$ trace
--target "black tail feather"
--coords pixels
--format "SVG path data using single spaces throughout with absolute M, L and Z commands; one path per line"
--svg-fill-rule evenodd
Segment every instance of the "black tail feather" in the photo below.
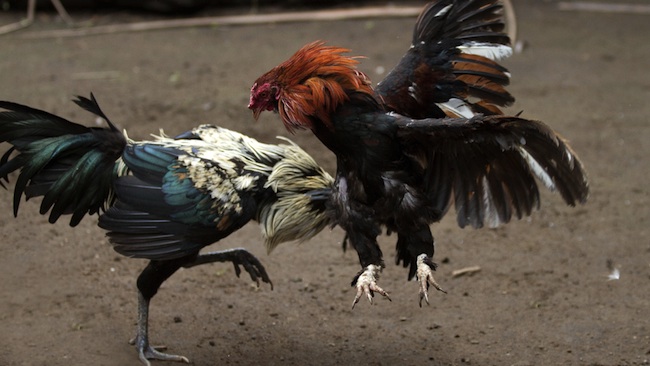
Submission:
M 96 100 L 92 92 L 90 95 L 90 99 L 82 96 L 77 96 L 77 99 L 72 101 L 82 108 L 100 117 L 106 121 L 112 131 L 119 132 L 119 130 L 110 120 L 104 113 L 101 109 Z
M 86 214 L 94 214 L 104 207 L 111 194 L 112 187 L 115 176 L 115 165 L 126 145 L 126 139 L 100 109 L 92 93 L 90 98 L 79 97 L 74 103 L 107 121 L 109 128 L 92 128 L 83 126 L 47 112 L 12 102 L 0 102 L 0 107 L 7 110 L 0 113 L 0 142 L 7 142 L 12 145 L 0 160 L 0 178 L 8 182 L 8 175 L 16 170 L 20 170 L 15 186 L 13 207 L 16 216 L 23 194 L 27 199 L 42 196 L 41 215 L 50 212 L 49 221 L 54 223 L 62 215 L 72 214 L 70 226 L 76 226 Z

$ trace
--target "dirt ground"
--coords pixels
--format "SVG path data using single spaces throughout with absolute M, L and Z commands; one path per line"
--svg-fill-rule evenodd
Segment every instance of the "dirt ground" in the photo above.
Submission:
M 340 251 L 341 230 L 326 230 L 308 243 L 284 245 L 267 256 L 255 223 L 208 249 L 246 247 L 263 261 L 276 287 L 256 289 L 247 277 L 236 278 L 230 264 L 218 264 L 182 270 L 165 283 L 151 305 L 151 342 L 169 345 L 169 352 L 186 355 L 195 365 L 619 365 L 641 365 L 650 363 L 650 288 L 649 191 L 646 184 L 650 165 L 650 75 L 648 71 L 650 19 L 643 15 L 559 11 L 557 1 L 515 1 L 523 50 L 504 62 L 513 74 L 510 90 L 519 101 L 507 111 L 547 122 L 569 140 L 590 173 L 591 195 L 587 206 L 567 208 L 558 196 L 544 191 L 542 209 L 529 218 L 492 230 L 458 229 L 452 215 L 433 227 L 439 268 L 437 279 L 449 294 L 431 293 L 432 304 L 419 309 L 416 282 L 406 282 L 406 270 L 391 264 L 394 237 L 381 238 L 388 264 L 380 283 L 392 295 L 392 303 L 379 298 L 372 307 L 365 301 L 351 311 L 353 292 L 348 283 L 359 268 L 355 253 Z M 30 32 L 66 28 L 54 15 L 39 12 L 35 24 L 27 30 L 0 37 L 0 99 L 28 104 L 89 125 L 95 121 L 69 101 L 75 95 L 94 92 L 105 112 L 138 140 L 163 128 L 170 136 L 202 123 L 215 123 L 272 142 L 276 135 L 287 135 L 276 115 L 266 114 L 255 124 L 246 106 L 250 87 L 255 78 L 308 42 L 318 39 L 352 48 L 355 54 L 367 56 L 360 67 L 378 81 L 408 47 L 414 18 L 197 28 L 52 39 L 23 39 Z M 22 205 L 18 219 L 12 218 L 12 191 L 0 191 L 0 365 L 139 365 L 135 350 L 127 342 L 135 333 L 136 298 L 135 278 L 146 262 L 116 255 L 91 217 L 72 229 L 64 220 L 52 226 L 38 212 L 37 201 Z M 75 19 L 101 24 L 154 19 L 148 15 L 119 13 L 100 14 L 72 13 Z M 332 173 L 335 160 L 308 132 L 292 136 Z M 471 276 L 452 277 L 452 270 L 479 265 L 481 270 Z M 19 19 L 19 13 L 0 13 L 0 25 Z M 607 280 L 612 268 L 620 269 L 619 280 Z M 217 8 L 200 15 L 218 15 Z

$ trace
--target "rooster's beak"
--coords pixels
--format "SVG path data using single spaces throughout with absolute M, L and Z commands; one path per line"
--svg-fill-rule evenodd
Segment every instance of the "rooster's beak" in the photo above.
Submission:
M 263 109 L 262 107 L 258 105 L 256 106 L 253 100 L 252 94 L 248 105 L 248 109 L 252 110 L 254 118 L 257 121 Z
M 249 105 L 249 109 L 251 109 L 252 110 L 254 119 L 257 121 L 262 111 L 262 108 L 256 108 Z

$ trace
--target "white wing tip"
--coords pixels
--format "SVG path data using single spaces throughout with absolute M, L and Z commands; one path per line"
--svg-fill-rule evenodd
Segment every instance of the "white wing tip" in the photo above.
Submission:
M 556 190 L 556 186 L 554 180 L 538 162 L 522 147 L 519 147 L 519 151 L 522 156 L 528 164 L 531 170 L 549 190 L 554 191 Z
M 438 12 L 434 17 L 441 17 L 447 14 L 449 10 L 453 7 L 453 4 L 450 4 L 446 6 L 439 11 Z
M 447 102 L 441 103 L 435 103 L 440 108 L 447 114 L 451 114 L 455 115 L 459 117 L 468 118 L 472 118 L 475 114 L 467 104 L 463 100 L 455 98 L 450 98 Z
M 481 42 L 470 41 L 472 42 L 467 42 L 457 47 L 462 53 L 476 55 L 485 57 L 494 61 L 496 61 L 510 57 L 513 52 L 513 48 L 507 45 Z

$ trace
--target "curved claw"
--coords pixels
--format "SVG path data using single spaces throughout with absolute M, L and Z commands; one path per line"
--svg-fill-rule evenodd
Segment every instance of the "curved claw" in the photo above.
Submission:
M 150 366 L 151 364 L 148 360 L 156 360 L 173 361 L 180 362 L 189 363 L 189 359 L 183 356 L 179 355 L 174 355 L 161 352 L 155 347 L 149 346 L 138 349 L 139 358 L 146 366 Z
M 241 273 L 240 265 L 244 267 L 244 269 L 250 276 L 253 281 L 256 282 L 258 287 L 260 286 L 260 279 L 264 282 L 269 284 L 273 290 L 273 285 L 264 267 L 258 259 L 254 255 L 249 252 L 245 250 L 238 250 L 235 256 L 231 259 L 235 270 L 236 275 L 239 277 Z
M 359 301 L 363 293 L 365 293 L 367 297 L 370 304 L 374 303 L 373 302 L 374 292 L 376 292 L 384 296 L 390 301 L 392 301 L 387 292 L 380 287 L 376 285 L 374 281 L 368 284 L 358 285 L 357 288 L 357 292 L 352 305 L 352 310 Z
M 429 285 L 431 285 L 439 291 L 446 293 L 441 287 L 434 279 L 433 274 L 437 267 L 436 263 L 432 262 L 431 258 L 424 254 L 422 254 L 417 257 L 417 267 L 416 276 L 419 282 L 420 287 L 419 292 L 419 306 L 422 307 L 422 300 L 424 299 L 429 306 L 428 291 Z
M 188 268 L 204 264 L 218 262 L 232 262 L 234 267 L 236 276 L 240 277 L 242 271 L 239 266 L 243 266 L 245 271 L 250 275 L 252 280 L 257 283 L 259 288 L 260 282 L 260 278 L 264 283 L 269 283 L 273 290 L 273 285 L 264 267 L 258 259 L 253 254 L 242 248 L 236 248 L 227 250 L 201 254 L 192 261 L 183 265 L 184 267 Z
M 376 281 L 378 280 L 381 271 L 381 267 L 376 265 L 369 265 L 362 272 L 357 275 L 356 281 L 353 282 L 353 286 L 357 288 L 356 294 L 352 304 L 352 310 L 360 299 L 363 294 L 367 296 L 369 303 L 372 304 L 373 302 L 374 293 L 376 292 L 387 298 L 390 301 L 392 301 L 387 292 L 377 285 Z
M 140 337 L 137 336 L 129 340 L 129 344 L 135 345 L 140 359 L 143 364 L 147 366 L 151 366 L 150 360 L 156 360 L 173 361 L 180 362 L 189 363 L 189 359 L 185 356 L 169 354 L 160 352 L 167 349 L 167 347 L 163 345 L 159 346 L 153 346 L 149 345 L 146 336 Z

